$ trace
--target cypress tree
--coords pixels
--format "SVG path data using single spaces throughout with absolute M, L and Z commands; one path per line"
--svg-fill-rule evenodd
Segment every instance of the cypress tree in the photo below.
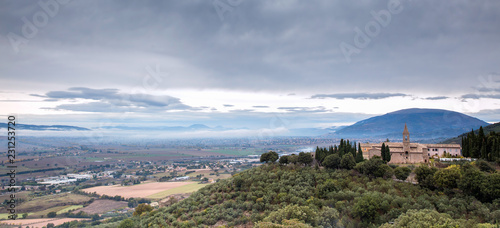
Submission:
M 350 141 L 348 140 L 346 140 L 345 154 L 350 153 L 351 153 L 352 149 L 352 146 Z
M 497 138 L 496 143 L 495 154 L 494 158 L 497 159 L 499 159 L 500 157 L 500 138 Z
M 470 141 L 469 139 L 471 157 L 476 158 L 480 158 L 480 151 L 481 147 L 480 146 L 481 142 L 479 141 L 478 140 L 479 137 L 475 135 L 474 131 L 472 130 L 470 134 Z
M 482 125 L 479 129 L 478 134 L 479 141 L 483 141 L 485 138 L 484 129 L 483 131 Z
M 358 153 L 357 153 L 355 158 L 356 162 L 357 163 L 362 162 L 364 160 L 362 150 L 360 144 L 358 144 Z
M 498 158 L 497 154 L 498 140 L 495 136 L 495 138 L 493 138 L 492 143 L 492 148 L 490 154 L 491 152 L 491 157 L 492 161 L 496 160 Z
M 321 152 L 321 150 L 320 152 L 318 145 L 315 151 L 315 157 L 318 162 L 321 161 L 321 155 L 322 157 Z
M 486 149 L 487 157 L 488 161 L 493 161 L 492 152 L 493 154 L 493 138 L 494 140 L 493 135 L 492 137 L 490 133 L 487 138 Z
M 353 145 L 355 146 L 351 147 L 351 151 L 350 151 L 352 154 L 355 159 L 356 157 L 356 153 L 357 155 L 356 151 L 357 153 L 356 145 L 357 147 L 356 142 L 353 143 Z
M 383 143 L 381 149 L 381 156 L 382 160 L 386 161 L 385 160 L 386 156 L 385 155 L 386 151 L 385 147 L 385 143 Z
M 469 156 L 467 148 L 467 142 L 464 137 L 463 135 L 461 138 L 462 155 L 462 156 L 466 157 L 470 157 Z
M 386 159 L 384 159 L 388 162 L 390 162 L 391 158 L 391 155 L 389 146 L 387 145 L 386 147 L 386 151 L 385 156 L 386 154 Z
M 470 138 L 467 138 L 468 153 L 470 157 L 475 158 L 475 152 L 473 151 L 474 147 L 473 146 L 473 142 L 472 138 L 468 137 Z
M 480 155 L 482 159 L 487 159 L 486 143 L 482 143 L 480 151 Z
M 338 149 L 339 153 L 339 157 L 342 157 L 344 154 L 344 141 L 345 140 L 341 139 Z
M 496 146 L 496 139 L 492 137 L 491 144 L 491 149 L 489 150 L 488 157 L 489 161 L 494 161 L 496 158 L 495 154 L 496 150 L 495 152 Z

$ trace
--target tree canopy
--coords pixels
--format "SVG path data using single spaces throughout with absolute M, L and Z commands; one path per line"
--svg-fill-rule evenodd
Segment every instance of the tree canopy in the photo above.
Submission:
M 479 158 L 484 159 L 489 161 L 493 161 L 500 160 L 500 135 L 493 131 L 489 132 L 486 136 L 482 127 L 479 128 L 477 135 L 473 130 L 471 132 L 461 138 L 462 148 L 462 155 L 465 157 Z
M 273 163 L 278 160 L 279 156 L 276 152 L 272 151 L 268 151 L 270 152 L 264 153 L 262 154 L 260 158 L 260 162 L 267 162 L 265 163 L 271 162 Z

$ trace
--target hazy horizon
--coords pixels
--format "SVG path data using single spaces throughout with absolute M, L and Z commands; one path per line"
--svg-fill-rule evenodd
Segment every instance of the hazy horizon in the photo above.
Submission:
M 500 72 L 498 61 L 500 54 L 500 31 L 496 28 L 500 21 L 500 2 L 492 1 L 435 2 L 431 1 L 381 1 L 377 2 L 285 1 L 189 1 L 147 2 L 125 1 L 49 1 L 1 1 L 0 16 L 0 72 L 1 76 L 0 99 L 2 119 L 14 113 L 19 123 L 39 125 L 69 125 L 87 128 L 107 134 L 116 126 L 143 128 L 163 126 L 187 126 L 201 124 L 214 128 L 220 126 L 219 136 L 245 136 L 262 134 L 281 135 L 291 129 L 345 126 L 370 117 L 408 108 L 427 108 L 444 109 L 463 113 L 491 123 L 500 121 Z M 214 133 L 200 131 L 200 134 L 185 137 L 205 137 Z M 117 129 L 116 134 L 131 134 Z

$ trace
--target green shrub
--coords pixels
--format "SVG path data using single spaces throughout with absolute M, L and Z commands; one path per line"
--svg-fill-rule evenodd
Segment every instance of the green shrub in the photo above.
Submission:
M 397 167 L 394 169 L 394 173 L 396 177 L 396 178 L 402 181 L 405 181 L 407 179 L 411 172 L 411 169 L 407 167 Z

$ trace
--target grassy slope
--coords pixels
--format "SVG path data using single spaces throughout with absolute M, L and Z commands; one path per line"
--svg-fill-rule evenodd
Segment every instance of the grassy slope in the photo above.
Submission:
M 11 214 L 5 213 L 0 213 L 0 220 L 5 220 L 10 218 L 8 216 Z M 21 218 L 22 214 L 18 214 L 19 218 L 18 219 L 22 218 L 22 216 Z M 28 213 L 28 215 L 32 215 L 34 213 Z
M 171 189 L 161 192 L 151 195 L 145 198 L 156 199 L 162 199 L 170 195 L 174 194 L 185 193 L 189 193 L 194 192 L 206 186 L 207 184 L 191 183 L 193 184 L 190 184 Z
M 74 210 L 85 207 L 82 205 L 70 205 L 72 206 L 68 206 L 61 210 L 57 211 L 57 214 L 62 214 L 67 212 L 71 210 Z
M 30 201 L 25 202 L 18 206 L 18 210 L 25 212 L 38 212 L 48 210 L 53 211 L 57 211 L 63 209 L 69 205 L 77 205 L 81 204 L 90 200 L 91 198 L 83 195 L 68 193 L 62 193 L 60 194 L 50 195 L 39 197 L 34 198 L 29 200 Z M 58 208 L 58 210 L 54 209 L 54 208 L 62 205 L 62 208 Z

